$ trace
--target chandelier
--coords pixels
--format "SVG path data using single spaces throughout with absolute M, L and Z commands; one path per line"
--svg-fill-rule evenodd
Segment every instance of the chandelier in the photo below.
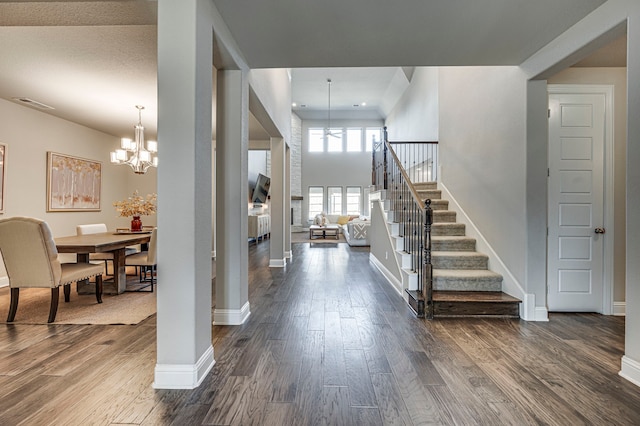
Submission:
M 111 163 L 120 165 L 125 164 L 129 165 L 136 174 L 144 174 L 150 166 L 157 167 L 158 163 L 158 157 L 151 155 L 157 153 L 157 141 L 147 141 L 145 149 L 144 136 L 144 128 L 141 123 L 141 112 L 145 106 L 135 105 L 139 112 L 139 120 L 135 127 L 135 141 L 125 137 L 121 139 L 121 148 L 110 153 Z

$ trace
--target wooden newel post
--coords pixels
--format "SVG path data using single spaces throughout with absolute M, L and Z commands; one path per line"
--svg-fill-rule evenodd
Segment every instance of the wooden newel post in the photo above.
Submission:
M 423 276 L 423 284 L 422 288 L 423 292 L 423 296 L 425 303 L 425 315 L 427 319 L 433 319 L 433 305 L 432 301 L 433 283 L 431 256 L 431 226 L 433 222 L 433 212 L 430 199 L 425 199 L 424 234 L 424 253 Z

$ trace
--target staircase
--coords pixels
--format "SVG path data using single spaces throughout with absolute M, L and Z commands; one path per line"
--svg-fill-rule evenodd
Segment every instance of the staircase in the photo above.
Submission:
M 433 224 L 431 228 L 431 262 L 433 266 L 433 285 L 432 302 L 434 318 L 451 317 L 478 317 L 519 318 L 519 305 L 521 301 L 502 292 L 502 276 L 488 269 L 488 256 L 476 251 L 476 240 L 465 235 L 465 225 L 456 222 L 456 212 L 448 210 L 448 201 L 441 198 L 441 191 L 437 189 L 437 182 L 413 183 L 421 200 L 430 199 L 433 212 Z M 409 290 L 415 290 L 419 287 L 413 278 L 414 273 L 407 266 L 407 253 L 400 249 L 395 252 L 399 263 L 403 268 L 403 279 L 408 284 Z M 404 237 L 398 236 L 398 230 L 388 212 L 387 217 L 389 221 L 388 226 L 392 237 L 397 240 L 396 247 L 402 248 Z

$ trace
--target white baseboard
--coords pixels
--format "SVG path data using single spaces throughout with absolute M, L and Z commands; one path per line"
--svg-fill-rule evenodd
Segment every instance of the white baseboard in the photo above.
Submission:
M 248 300 L 241 309 L 214 309 L 214 318 L 213 325 L 240 325 L 244 323 L 249 317 L 251 313 L 250 310 L 250 305 Z
M 214 260 L 216 257 L 216 252 L 214 249 L 212 252 L 212 255 L 211 255 Z
M 285 251 L 285 258 L 288 259 L 292 259 L 292 252 L 290 251 Z
M 631 382 L 637 386 L 640 386 L 640 363 L 631 359 L 625 355 L 622 357 L 620 376 Z
M 0 277 L 0 288 L 9 286 L 9 281 L 8 277 Z
M 546 307 L 540 307 L 535 306 L 535 294 L 529 294 L 525 293 L 520 306 L 520 316 L 523 320 L 527 321 L 531 321 L 548 322 L 548 311 Z
M 269 263 L 269 267 L 280 268 L 281 268 L 285 267 L 286 263 L 286 258 L 282 258 L 284 259 L 270 259 Z
M 613 315 L 616 316 L 626 316 L 626 302 L 614 302 L 613 311 Z
M 547 322 L 549 321 L 548 312 L 547 308 L 545 307 L 536 307 L 535 310 L 534 317 L 534 321 Z
M 156 364 L 155 371 L 155 379 L 152 386 L 156 389 L 193 389 L 199 386 L 213 367 L 215 363 L 213 345 L 208 348 L 195 365 L 187 365 L 183 364 L 179 365 L 171 364 Z
M 397 280 L 397 279 L 374 255 L 370 253 L 370 260 L 379 271 L 384 275 L 387 280 L 391 285 L 398 293 L 402 297 L 404 297 L 403 286 L 401 282 Z

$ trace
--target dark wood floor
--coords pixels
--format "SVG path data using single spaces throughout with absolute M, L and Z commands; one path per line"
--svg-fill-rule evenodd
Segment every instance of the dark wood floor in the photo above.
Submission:
M 400 425 L 435 424 L 458 425 L 583 425 L 640 425 L 640 389 L 617 375 L 623 353 L 624 318 L 584 314 L 555 314 L 547 324 L 512 320 L 450 319 L 427 322 L 414 318 L 403 301 L 368 263 L 368 248 L 351 248 L 345 244 L 294 244 L 292 261 L 283 269 L 268 269 L 268 240 L 250 246 L 250 289 L 251 317 L 244 326 L 215 326 L 213 331 L 216 365 L 201 386 L 194 390 L 154 390 L 151 386 L 155 361 L 155 316 L 136 326 L 10 325 L 0 326 L 0 425 L 169 425 Z

